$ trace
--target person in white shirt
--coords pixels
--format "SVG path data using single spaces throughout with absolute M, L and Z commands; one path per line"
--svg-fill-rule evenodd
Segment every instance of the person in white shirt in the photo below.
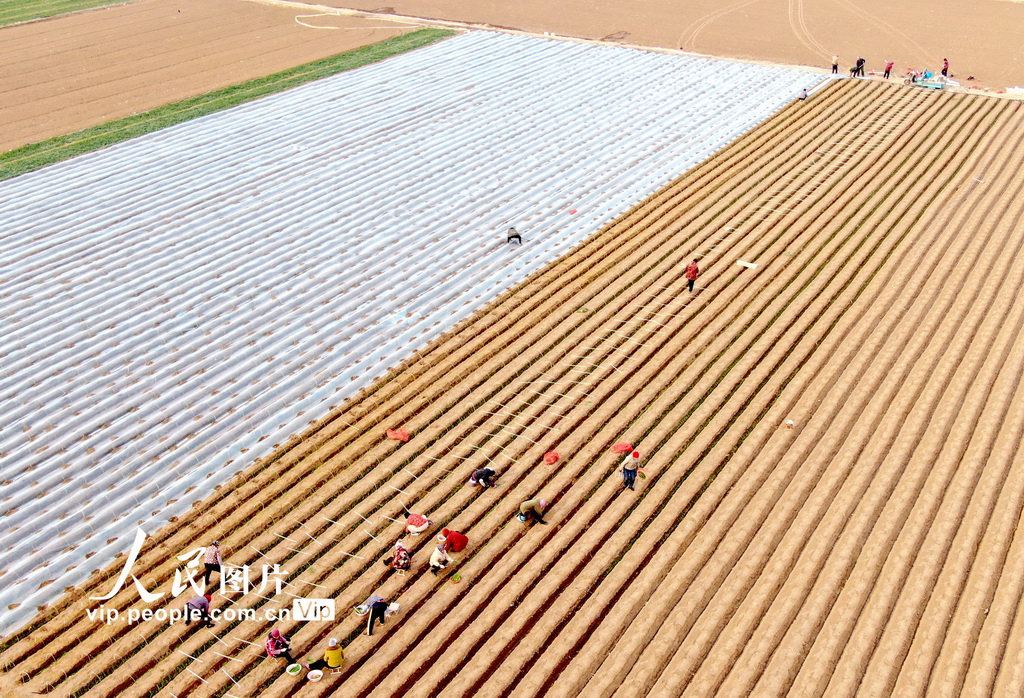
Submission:
M 638 451 L 634 451 L 623 459 L 622 472 L 624 481 L 623 488 L 633 490 L 635 484 L 639 463 L 640 455 Z
M 448 553 L 445 548 L 445 544 L 440 544 L 435 547 L 431 554 L 430 561 L 430 571 L 435 575 L 452 561 L 452 557 Z

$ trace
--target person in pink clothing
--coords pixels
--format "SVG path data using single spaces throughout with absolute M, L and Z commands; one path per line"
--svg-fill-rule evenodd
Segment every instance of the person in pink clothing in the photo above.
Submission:
M 889 79 L 891 71 L 894 65 L 894 61 L 886 61 L 885 68 L 883 76 L 884 79 Z
M 412 535 L 418 535 L 426 531 L 431 523 L 429 519 L 420 514 L 410 513 L 407 518 L 406 523 L 406 532 Z
M 685 268 L 685 277 L 688 281 L 688 290 L 692 293 L 694 289 L 694 284 L 699 275 L 700 271 L 697 262 L 696 258 Z
M 265 645 L 268 656 L 274 658 L 283 658 L 290 664 L 296 663 L 290 653 L 290 645 L 287 639 L 278 629 L 272 630 L 267 639 Z

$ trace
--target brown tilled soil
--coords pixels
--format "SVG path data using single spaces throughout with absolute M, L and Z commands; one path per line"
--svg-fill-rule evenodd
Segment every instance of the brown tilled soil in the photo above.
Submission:
M 42 21 L 0 28 L 0 81 L 4 98 L 0 103 L 0 151 L 61 135 L 400 35 L 411 25 L 345 17 L 313 18 L 304 21 L 338 29 L 313 29 L 294 21 L 301 11 L 240 0 L 142 0 L 132 3 L 61 16 Z
M 827 3 L 804 0 L 633 0 L 624 3 L 605 0 L 569 0 L 553 5 L 545 0 L 519 0 L 513 3 L 501 0 L 320 0 L 320 4 L 513 28 L 533 32 L 548 31 L 567 36 L 685 50 L 718 56 L 811 66 L 829 66 L 833 53 L 841 56 L 841 68 L 850 69 L 859 54 L 868 59 L 868 68 L 881 72 L 887 59 L 894 60 L 900 73 L 909 68 L 940 68 L 942 57 L 950 59 L 952 72 L 959 78 L 976 77 L 976 83 L 995 89 L 1024 85 L 1024 56 L 1019 48 L 1024 34 L 1024 3 L 999 0 L 898 0 L 835 0 Z
M 1016 537 L 1024 504 L 1024 265 L 1024 106 L 1020 102 L 928 92 L 874 82 L 845 81 L 787 109 L 494 302 L 268 460 L 233 479 L 187 516 L 151 536 L 133 572 L 151 589 L 169 590 L 177 555 L 219 537 L 231 565 L 281 564 L 290 574 L 286 594 L 214 599 L 218 608 L 286 609 L 295 595 L 336 598 L 338 622 L 219 621 L 213 632 L 154 622 L 105 626 L 85 614 L 122 569 L 111 565 L 4 646 L 0 664 L 29 689 L 64 695 L 324 696 L 342 687 L 345 696 L 564 695 L 1021 695 L 1022 537 Z M 436 578 L 425 569 L 433 535 L 407 539 L 414 554 L 412 572 L 388 577 L 380 561 L 401 534 L 404 504 L 471 539 L 455 566 Z M 344 670 L 316 684 L 285 676 L 283 661 L 264 659 L 260 644 L 273 626 L 290 635 L 299 656 L 315 656 L 332 635 L 347 647 Z M 351 609 L 376 590 L 402 605 L 401 613 L 368 639 Z M 635 443 L 647 472 L 634 491 L 623 491 L 612 444 Z M 525 527 L 513 518 L 520 502 L 538 493 L 553 502 L 546 526 Z M 508 468 L 498 489 L 482 492 L 465 484 L 470 471 L 487 463 Z M 702 262 L 697 294 L 686 293 L 682 267 L 696 254 Z M 122 611 L 143 606 L 130 586 L 107 604 Z M 382 431 L 399 425 L 413 433 L 409 443 L 387 441 Z M 550 449 L 562 456 L 552 467 L 541 460 Z

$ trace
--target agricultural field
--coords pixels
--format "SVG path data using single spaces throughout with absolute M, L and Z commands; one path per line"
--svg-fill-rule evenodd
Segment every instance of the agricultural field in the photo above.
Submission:
M 65 695 L 325 696 L 343 687 L 344 695 L 865 695 L 912 694 L 1021 695 L 1020 540 L 1015 535 L 1024 503 L 1021 469 L 1024 270 L 1021 266 L 1024 114 L 1020 102 L 918 91 L 877 82 L 842 81 L 788 107 L 495 300 L 281 449 L 218 488 L 206 501 L 148 538 L 131 571 L 149 591 L 168 581 L 182 564 L 175 556 L 218 537 L 230 565 L 278 565 L 288 571 L 282 593 L 214 596 L 214 607 L 258 611 L 264 619 L 221 620 L 210 630 L 153 620 L 104 624 L 87 615 L 126 567 L 123 556 L 4 644 L 0 660 L 22 689 Z M 272 626 L 289 635 L 298 656 L 317 656 L 330 636 L 347 649 L 344 669 L 314 684 L 283 674 L 284 662 L 264 658 L 261 645 Z M 415 560 L 408 575 L 391 574 L 379 563 L 402 534 L 407 509 L 427 514 L 435 524 L 426 536 L 406 538 Z M 435 577 L 425 569 L 433 532 L 456 527 L 471 539 L 455 566 Z M 266 610 L 291 608 L 293 595 L 335 598 L 336 622 L 267 621 Z M 352 609 L 375 591 L 402 607 L 371 639 Z M 645 476 L 634 491 L 623 491 L 613 446 L 624 441 L 641 451 Z M 551 502 L 545 526 L 526 527 L 513 517 L 521 502 L 538 494 Z M 499 489 L 481 491 L 465 484 L 473 469 L 489 463 L 504 471 Z M 103 605 L 125 614 L 144 605 L 130 580 Z M 695 256 L 703 269 L 694 294 L 687 292 L 682 268 Z M 412 435 L 406 443 L 386 439 L 383 431 L 400 426 Z
M 15 3 L 9 3 L 0 9 L 0 26 L 37 20 L 61 14 L 81 11 L 98 7 L 117 4 L 132 0 L 92 0 L 22 0 Z
M 0 11 L 0 21 L 14 13 L 23 18 L 29 7 L 79 9 L 87 4 L 110 6 L 12 26 L 0 26 L 0 81 L 5 99 L 0 104 L 0 152 L 102 124 L 319 60 L 407 33 L 417 27 L 408 23 L 354 17 L 336 18 L 334 30 L 325 31 L 298 23 L 295 18 L 303 12 L 270 4 L 240 0 L 136 0 L 124 3 L 48 2 L 27 3 L 19 1 Z
M 187 510 L 225 480 L 272 451 L 500 294 L 577 245 L 610 221 L 792 100 L 797 91 L 822 83 L 819 73 L 505 34 L 426 29 L 397 39 L 440 42 L 168 128 L 0 183 L 0 263 L 8 271 L 0 281 L 6 332 L 1 340 L 4 423 L 0 424 L 0 517 L 8 522 L 8 538 L 0 548 L 0 633 L 7 634 L 127 547 L 137 526 L 151 532 Z M 506 230 L 514 223 L 528 244 L 506 244 Z M 729 88 L 736 79 L 749 84 L 743 92 Z
M 568 0 L 554 5 L 544 0 L 519 0 L 514 3 L 486 0 L 469 3 L 459 0 L 390 0 L 385 7 L 377 0 L 325 0 L 320 4 L 360 11 L 498 27 L 666 49 L 677 49 L 713 56 L 828 68 L 832 56 L 838 54 L 844 74 L 860 55 L 867 59 L 867 69 L 880 76 L 886 60 L 895 61 L 895 74 L 901 76 L 911 69 L 938 70 L 944 57 L 951 61 L 951 75 L 965 87 L 998 91 L 1016 87 L 1016 94 L 1024 96 L 1024 60 L 1020 59 L 1021 28 L 1024 24 L 1024 4 L 1018 0 L 897 0 L 835 0 L 831 2 L 808 2 L 804 0 L 692 0 L 682 3 L 671 0 L 635 0 L 625 3 L 596 0 Z

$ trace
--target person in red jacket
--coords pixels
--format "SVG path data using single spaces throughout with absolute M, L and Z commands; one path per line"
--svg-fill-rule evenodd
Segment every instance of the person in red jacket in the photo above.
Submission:
M 889 79 L 894 63 L 893 61 L 886 61 L 885 68 L 883 76 L 884 79 Z
M 699 275 L 700 271 L 697 262 L 696 258 L 685 268 L 685 277 L 688 281 L 688 290 L 692 293 L 694 289 L 694 284 Z
M 452 530 L 445 528 L 437 538 L 438 542 L 444 544 L 444 550 L 447 552 L 459 552 L 463 550 L 468 543 L 468 537 L 457 531 Z

